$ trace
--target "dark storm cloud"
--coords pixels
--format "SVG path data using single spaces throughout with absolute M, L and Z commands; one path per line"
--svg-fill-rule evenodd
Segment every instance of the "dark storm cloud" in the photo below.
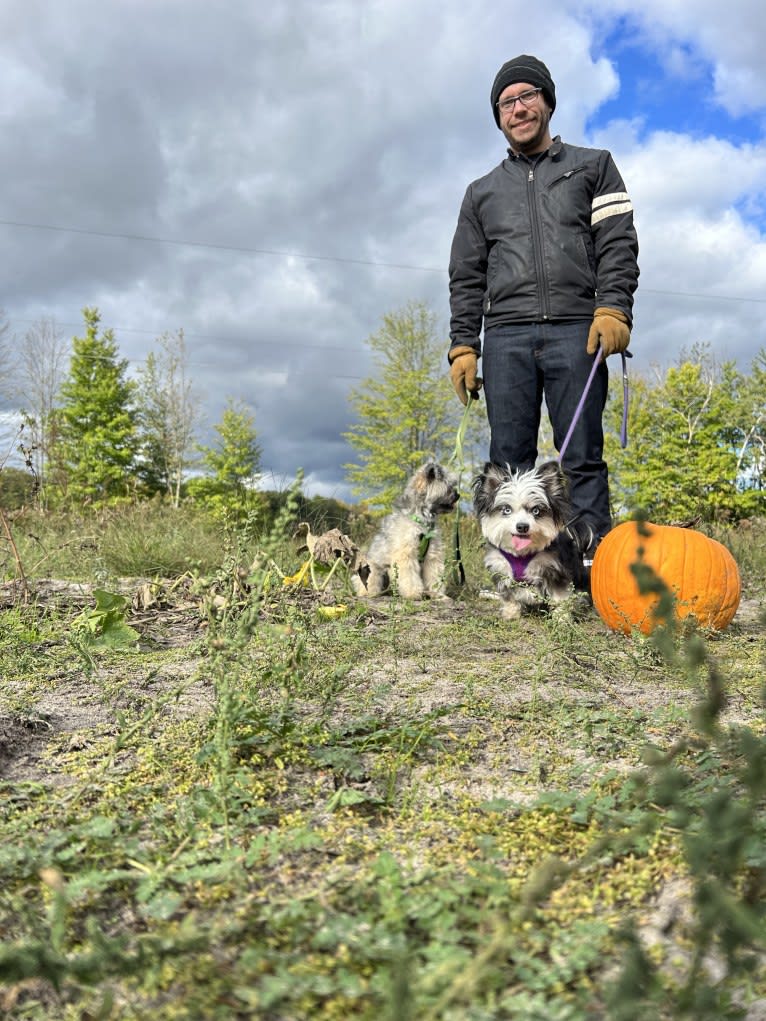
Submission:
M 4 271 L 0 303 L 18 334 L 43 316 L 53 316 L 73 336 L 85 305 L 97 305 L 134 371 L 161 333 L 184 328 L 192 375 L 210 428 L 230 396 L 253 407 L 267 471 L 288 480 L 301 466 L 320 490 L 343 492 L 343 464 L 354 456 L 341 437 L 351 424 L 348 391 L 373 370 L 366 339 L 379 328 L 383 316 L 413 300 L 427 303 L 447 330 L 446 263 L 464 186 L 503 157 L 503 141 L 490 115 L 488 92 L 494 71 L 515 49 L 544 53 L 557 78 L 556 131 L 579 143 L 601 102 L 617 93 L 619 69 L 597 54 L 601 29 L 630 12 L 665 55 L 684 42 L 726 82 L 727 68 L 759 80 L 748 94 L 762 95 L 763 72 L 737 27 L 713 4 L 703 29 L 687 18 L 689 39 L 660 4 L 650 12 L 618 0 L 583 7 L 568 0 L 544 0 L 530 20 L 528 4 L 421 0 L 342 0 L 338 3 L 175 0 L 71 0 L 67 5 L 39 0 L 6 0 L 0 52 L 0 177 L 0 234 Z M 608 125 L 598 142 L 615 150 L 642 223 L 642 289 L 634 345 L 645 361 L 673 357 L 663 324 L 689 325 L 689 309 L 659 298 L 651 288 L 699 292 L 721 281 L 722 266 L 746 265 L 742 279 L 726 278 L 727 293 L 761 293 L 766 282 L 766 259 L 761 235 L 737 210 L 763 205 L 766 155 L 759 139 L 745 153 L 697 139 L 693 161 L 683 160 L 684 145 L 671 135 L 648 144 L 626 109 L 624 123 Z M 735 331 L 746 339 L 738 355 L 757 351 L 752 306 L 729 303 L 703 318 L 713 343 Z M 731 182 L 732 161 L 748 171 L 739 191 Z M 711 256 L 697 243 L 710 226 Z M 715 21 L 727 30 L 716 52 Z

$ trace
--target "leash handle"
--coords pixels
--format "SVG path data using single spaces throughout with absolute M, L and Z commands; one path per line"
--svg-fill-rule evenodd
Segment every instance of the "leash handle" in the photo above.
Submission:
M 586 398 L 599 365 L 603 358 L 603 349 L 599 346 L 587 381 L 580 399 L 576 408 L 568 430 L 559 452 L 558 461 L 561 463 L 577 422 L 582 412 Z M 622 449 L 626 448 L 628 440 L 627 433 L 627 426 L 629 402 L 629 385 L 627 369 L 627 357 L 632 356 L 629 352 L 621 351 L 623 386 L 623 412 L 620 437 Z
M 623 412 L 620 436 L 621 446 L 624 450 L 628 444 L 628 433 L 627 428 L 628 422 L 629 400 L 629 381 L 627 367 L 627 357 L 632 357 L 631 353 L 623 350 L 622 355 L 623 400 Z

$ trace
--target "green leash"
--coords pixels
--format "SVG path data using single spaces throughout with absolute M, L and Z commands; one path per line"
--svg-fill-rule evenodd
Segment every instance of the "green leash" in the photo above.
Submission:
M 455 448 L 447 463 L 457 469 L 458 483 L 458 491 L 460 488 L 462 473 L 465 467 L 463 444 L 469 418 L 471 406 L 475 399 L 469 396 L 457 431 Z M 454 555 L 455 573 L 452 581 L 461 586 L 465 584 L 466 578 L 462 559 L 460 543 L 460 501 L 456 506 L 454 530 Z
M 425 523 L 418 515 L 414 513 L 409 516 L 421 529 L 421 533 L 418 551 L 418 559 L 421 564 L 425 559 L 432 539 L 436 533 L 434 524 L 427 528 Z
M 425 560 L 430 544 L 435 533 L 432 528 L 431 530 L 424 532 L 421 537 L 418 552 L 418 557 L 420 564 Z

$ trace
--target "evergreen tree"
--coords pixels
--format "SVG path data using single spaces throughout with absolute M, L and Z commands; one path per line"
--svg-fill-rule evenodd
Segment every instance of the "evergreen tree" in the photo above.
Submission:
M 188 488 L 190 495 L 217 509 L 225 507 L 241 510 L 245 510 L 262 502 L 260 495 L 255 493 L 254 488 L 259 476 L 262 452 L 257 439 L 254 417 L 243 403 L 229 399 L 224 409 L 221 420 L 214 428 L 219 438 L 213 446 L 198 446 L 207 475 L 189 480 Z
M 133 403 L 135 384 L 126 378 L 127 361 L 119 358 L 117 344 L 110 329 L 99 334 L 100 316 L 96 308 L 84 308 L 85 336 L 73 338 L 73 348 L 68 375 L 60 387 L 61 403 L 55 417 L 54 449 L 52 455 L 55 481 L 61 497 L 71 503 L 99 503 L 128 496 L 133 491 L 133 472 L 136 447 L 135 409 Z
M 364 495 L 371 505 L 387 510 L 403 488 L 408 477 L 427 459 L 447 460 L 454 449 L 456 431 L 463 411 L 448 378 L 445 341 L 437 335 L 435 316 L 421 303 L 410 303 L 401 310 L 384 316 L 382 328 L 366 341 L 375 354 L 376 376 L 364 380 L 348 398 L 359 420 L 343 435 L 358 453 L 359 462 L 344 465 L 354 493 Z M 483 402 L 477 402 L 472 422 L 473 443 L 477 432 L 486 421 Z

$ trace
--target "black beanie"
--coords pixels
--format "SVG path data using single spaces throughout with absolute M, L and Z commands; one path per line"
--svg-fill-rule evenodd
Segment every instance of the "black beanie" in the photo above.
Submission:
M 542 89 L 544 97 L 552 112 L 556 107 L 555 85 L 545 64 L 534 56 L 528 55 L 520 55 L 505 63 L 498 72 L 493 83 L 491 94 L 491 105 L 496 124 L 500 128 L 499 113 L 497 105 L 498 100 L 505 88 L 512 84 L 523 82 Z

